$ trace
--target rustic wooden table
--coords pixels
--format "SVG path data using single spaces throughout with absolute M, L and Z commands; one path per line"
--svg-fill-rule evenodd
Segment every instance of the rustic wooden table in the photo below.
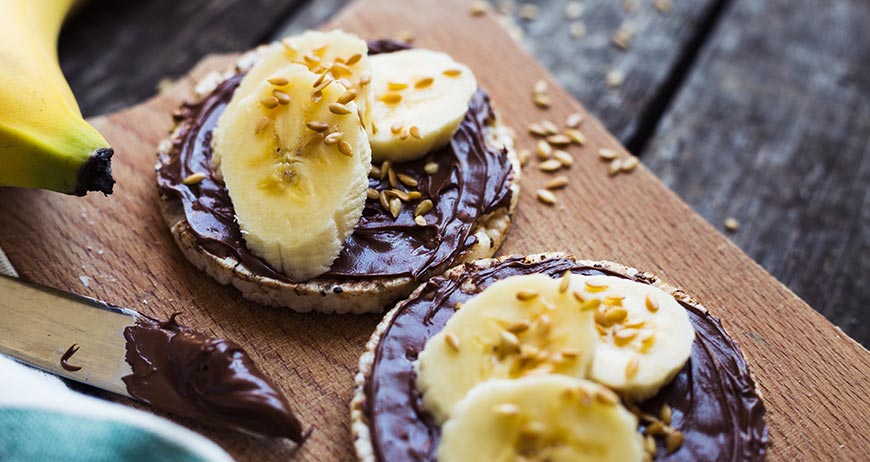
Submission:
M 495 1 L 521 35 L 517 37 L 622 142 L 707 220 L 723 230 L 726 217 L 735 217 L 741 224 L 730 236 L 736 244 L 830 320 L 867 347 L 870 343 L 870 225 L 870 44 L 865 32 L 870 20 L 870 4 L 865 0 L 655 0 L 584 0 L 580 2 L 538 0 L 535 15 L 517 2 Z M 93 0 L 68 24 L 61 37 L 61 62 L 86 115 L 91 116 L 123 108 L 154 95 L 164 79 L 182 75 L 207 53 L 244 50 L 263 42 L 319 25 L 349 0 L 184 0 L 131 0 L 123 2 Z

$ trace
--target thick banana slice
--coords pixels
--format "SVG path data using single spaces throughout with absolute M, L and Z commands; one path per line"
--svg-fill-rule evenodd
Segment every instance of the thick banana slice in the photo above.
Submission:
M 255 65 L 247 71 L 245 77 L 236 90 L 235 94 L 247 95 L 253 93 L 262 82 L 272 78 L 274 73 L 292 63 L 303 65 L 318 76 L 318 87 L 329 85 L 335 81 L 358 94 L 354 99 L 359 112 L 357 115 L 364 124 L 367 119 L 371 96 L 370 83 L 372 77 L 371 68 L 367 54 L 367 43 L 355 35 L 338 30 L 328 32 L 316 31 L 308 31 L 300 35 L 287 37 L 276 43 L 261 47 L 257 52 Z M 216 152 L 212 159 L 213 165 L 218 168 L 221 158 L 220 153 Z M 233 112 L 238 105 L 231 102 L 225 112 Z
M 599 308 L 595 312 L 595 320 L 599 341 L 589 378 L 618 391 L 629 399 L 640 400 L 651 397 L 664 385 L 671 381 L 689 358 L 694 338 L 694 331 L 686 311 L 673 297 L 656 287 L 622 278 L 609 276 L 573 276 L 570 290 L 586 300 L 601 300 Z
M 448 54 L 422 49 L 409 49 L 370 57 L 373 72 L 372 85 L 373 98 L 368 129 L 374 161 L 391 160 L 395 162 L 414 160 L 448 143 L 464 118 L 471 97 L 477 88 L 476 79 L 469 68 L 455 61 Z
M 474 386 L 487 380 L 501 378 L 516 378 L 528 375 L 556 373 L 583 378 L 587 374 L 597 341 L 592 318 L 596 302 L 580 303 L 567 288 L 569 278 L 558 280 L 539 274 L 510 277 L 497 282 L 465 303 L 440 332 L 428 341 L 417 362 L 417 385 L 423 396 L 423 403 L 439 422 L 447 418 L 455 404 Z
M 614 393 L 599 384 L 565 376 L 550 375 L 527 377 L 515 380 L 493 380 L 476 386 L 457 404 L 451 417 L 443 426 L 437 456 L 438 462 L 505 462 L 528 461 L 571 462 L 638 462 L 643 460 L 644 452 L 636 417 L 623 407 Z
M 369 145 L 350 91 L 337 82 L 322 88 L 315 88 L 319 76 L 301 64 L 291 64 L 269 72 L 267 80 L 253 81 L 263 74 L 251 71 L 242 81 L 243 88 L 254 88 L 249 94 L 237 90 L 230 105 L 220 118 L 214 136 L 214 149 L 221 157 L 220 169 L 234 207 L 246 244 L 252 252 L 294 280 L 306 280 L 327 271 L 360 218 L 366 196 L 371 159 Z

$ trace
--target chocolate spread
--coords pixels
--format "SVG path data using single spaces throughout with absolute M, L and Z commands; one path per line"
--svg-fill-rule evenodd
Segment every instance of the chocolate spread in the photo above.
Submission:
M 136 324 L 125 328 L 126 348 L 126 360 L 132 368 L 133 373 L 122 378 L 130 395 L 161 410 L 191 418 L 204 423 L 233 428 L 262 436 L 285 437 L 297 442 L 304 440 L 301 425 L 292 412 L 285 398 L 261 372 L 242 348 L 228 340 L 211 338 L 177 323 L 173 314 L 168 321 L 163 322 L 143 317 L 139 318 Z
M 415 189 L 423 193 L 420 200 L 431 199 L 435 207 L 426 215 L 427 226 L 419 226 L 414 221 L 415 202 L 407 202 L 396 219 L 375 200 L 367 200 L 361 219 L 330 270 L 322 276 L 344 279 L 405 276 L 421 279 L 449 267 L 477 242 L 471 231 L 479 217 L 510 205 L 512 168 L 504 150 L 494 150 L 485 143 L 485 136 L 494 117 L 488 96 L 479 90 L 471 99 L 466 116 L 450 143 L 418 160 L 394 165 L 394 170 L 414 178 L 419 184 Z M 235 75 L 222 82 L 213 92 L 197 102 L 184 104 L 178 112 L 179 134 L 157 173 L 158 183 L 163 194 L 180 199 L 188 223 L 202 248 L 219 257 L 234 257 L 255 274 L 286 281 L 287 277 L 250 252 L 244 243 L 226 186 L 211 173 L 212 132 L 243 76 Z M 369 42 L 369 54 L 407 49 L 405 44 L 382 40 Z M 194 172 L 209 172 L 205 180 L 195 185 L 183 185 L 182 180 Z M 391 188 L 385 179 L 370 178 L 369 187 L 382 190 Z M 440 166 L 434 175 L 424 174 L 423 165 L 433 161 Z
M 569 270 L 576 274 L 621 276 L 602 269 L 582 266 L 569 259 L 559 258 L 527 263 L 522 257 L 514 257 L 488 269 L 467 271 L 462 279 L 469 277 L 477 289 L 472 293 L 463 292 L 462 281 L 441 276 L 430 279 L 420 293 L 410 299 L 393 318 L 376 349 L 372 373 L 365 386 L 366 407 L 376 459 L 381 462 L 434 461 L 441 431 L 423 408 L 420 394 L 417 389 L 412 365 L 430 337 L 439 332 L 455 311 L 456 304 L 465 302 L 497 280 L 515 275 L 541 273 L 556 277 Z M 763 404 L 738 346 L 723 329 L 718 319 L 682 301 L 697 332 L 690 359 L 675 379 L 654 397 L 640 404 L 640 409 L 655 416 L 665 402 L 672 408 L 672 427 L 684 433 L 684 441 L 680 449 L 668 457 L 662 444 L 658 445 L 657 459 L 678 462 L 739 462 L 762 461 L 766 449 L 767 435 Z M 641 278 L 635 278 L 640 282 L 649 283 Z

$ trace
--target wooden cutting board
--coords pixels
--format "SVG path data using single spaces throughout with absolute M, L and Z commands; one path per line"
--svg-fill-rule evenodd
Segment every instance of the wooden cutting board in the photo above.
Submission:
M 48 192 L 0 189 L 0 243 L 24 278 L 124 305 L 158 317 L 182 310 L 184 322 L 201 330 L 239 341 L 295 403 L 302 420 L 316 429 L 309 442 L 296 452 L 290 443 L 258 439 L 181 421 L 218 442 L 240 460 L 344 461 L 352 458 L 348 411 L 357 359 L 379 316 L 300 315 L 247 302 L 232 288 L 221 286 L 189 264 L 179 252 L 161 218 L 153 170 L 157 145 L 171 127 L 170 113 L 190 92 L 194 82 L 210 70 L 224 68 L 233 60 L 227 56 L 207 58 L 168 91 L 134 108 L 92 120 L 117 150 L 114 167 L 118 181 L 114 195 L 71 198 Z M 551 178 L 532 168 L 523 174 L 521 205 L 502 253 L 532 253 L 556 250 L 571 252 L 583 258 L 613 260 L 653 272 L 693 294 L 721 318 L 748 358 L 768 407 L 772 439 L 768 461 L 865 461 L 870 450 L 870 399 L 870 355 L 763 270 L 691 210 L 646 169 L 612 178 L 595 154 L 601 146 L 623 151 L 616 140 L 596 121 L 588 118 L 583 127 L 588 139 L 587 147 L 572 150 L 577 160 L 555 208 L 537 203 L 533 192 Z M 546 118 L 559 122 L 574 111 L 585 112 L 536 62 L 513 42 L 491 15 L 470 17 L 465 0 L 415 1 L 361 0 L 342 11 L 333 24 L 371 39 L 411 30 L 419 46 L 444 50 L 472 68 L 506 123 L 517 130 L 519 147 L 533 147 L 533 141 L 526 133 L 526 124 Z M 549 81 L 553 107 L 544 111 L 533 106 L 530 89 L 539 78 Z

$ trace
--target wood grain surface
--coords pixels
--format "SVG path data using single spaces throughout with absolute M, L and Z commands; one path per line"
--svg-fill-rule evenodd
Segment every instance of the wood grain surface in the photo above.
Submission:
M 347 408 L 358 356 L 378 317 L 299 315 L 246 302 L 236 290 L 221 286 L 188 264 L 175 246 L 160 216 L 153 171 L 156 145 L 171 127 L 170 112 L 188 95 L 193 81 L 210 69 L 226 66 L 230 58 L 207 59 L 174 88 L 141 106 L 93 120 L 119 152 L 114 165 L 119 183 L 112 197 L 71 198 L 41 191 L 0 190 L 0 214 L 8 224 L 0 228 L 0 244 L 25 278 L 121 304 L 158 317 L 182 310 L 184 321 L 204 331 L 238 340 L 297 405 L 300 417 L 316 430 L 307 444 L 297 451 L 289 443 L 261 440 L 183 422 L 213 438 L 240 460 L 338 461 L 352 459 Z M 548 177 L 532 168 L 524 176 L 520 208 L 502 253 L 528 253 L 561 249 L 589 259 L 609 259 L 650 271 L 687 290 L 718 315 L 743 348 L 755 374 L 769 410 L 772 444 L 768 461 L 864 461 L 870 449 L 870 425 L 864 415 L 870 406 L 870 355 L 763 270 L 683 203 L 645 168 L 610 179 L 594 154 L 601 146 L 621 150 L 616 139 L 592 118 L 582 126 L 589 140 L 585 148 L 572 150 L 578 162 L 568 172 L 571 179 L 556 208 L 537 204 L 533 193 Z M 364 0 L 345 9 L 334 23 L 364 36 L 414 30 L 419 45 L 444 50 L 471 66 L 507 124 L 516 128 L 522 145 L 531 145 L 523 127 L 543 117 L 558 120 L 581 108 L 532 58 L 521 50 L 490 15 L 471 18 L 461 0 L 415 1 Z M 544 113 L 528 97 L 534 81 L 547 78 L 555 105 Z

